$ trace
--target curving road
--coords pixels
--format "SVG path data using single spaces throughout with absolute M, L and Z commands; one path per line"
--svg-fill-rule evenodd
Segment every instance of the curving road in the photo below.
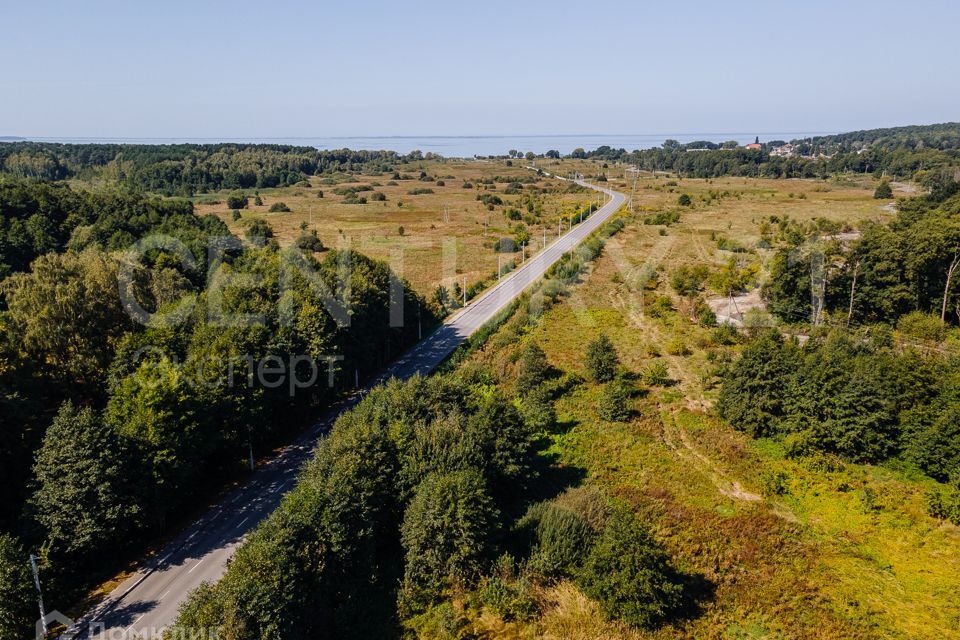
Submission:
M 338 415 L 358 401 L 359 393 L 334 407 L 324 418 L 276 457 L 256 470 L 245 484 L 230 494 L 197 522 L 189 527 L 61 637 L 72 638 L 126 639 L 159 637 L 163 629 L 174 621 L 180 604 L 190 591 L 205 581 L 216 581 L 222 576 L 229 560 L 247 533 L 277 507 L 282 497 L 294 484 L 300 469 L 311 455 L 317 439 L 325 433 Z M 615 213 L 625 201 L 623 194 L 578 180 L 578 184 L 604 193 L 608 199 L 602 208 L 549 245 L 453 316 L 395 362 L 369 387 L 394 377 L 402 379 L 430 372 L 471 335 L 541 277 L 564 253 L 573 249 Z

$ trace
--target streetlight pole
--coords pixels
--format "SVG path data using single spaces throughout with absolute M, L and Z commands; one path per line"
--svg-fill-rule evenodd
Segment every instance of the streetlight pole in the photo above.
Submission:
M 34 554 L 30 554 L 29 558 L 33 575 L 35 587 L 37 591 L 41 625 L 45 635 L 49 632 L 48 627 L 40 582 L 37 565 L 37 558 Z

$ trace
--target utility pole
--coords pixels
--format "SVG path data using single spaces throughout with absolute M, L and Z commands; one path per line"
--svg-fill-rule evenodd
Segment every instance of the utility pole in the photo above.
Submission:
M 502 256 L 498 255 L 498 283 L 501 279 L 501 257 Z
M 355 388 L 359 388 L 359 370 L 355 368 Z
M 525 261 L 525 242 L 521 242 L 521 255 L 522 253 L 521 262 L 524 263 Z
M 49 632 L 48 628 L 40 581 L 37 566 L 37 558 L 34 554 L 30 554 L 29 558 L 33 575 L 35 587 L 37 591 L 41 625 L 45 635 Z
M 543 248 L 545 249 L 547 244 L 546 237 L 546 227 L 544 224 L 543 231 Z
M 467 294 L 466 281 L 466 277 L 464 277 L 463 280 L 463 306 L 465 307 L 467 303 Z

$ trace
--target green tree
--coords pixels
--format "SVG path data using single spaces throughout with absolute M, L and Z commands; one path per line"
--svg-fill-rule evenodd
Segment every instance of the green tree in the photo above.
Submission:
M 725 376 L 717 405 L 718 412 L 736 428 L 747 432 L 756 437 L 770 435 L 778 430 L 778 421 L 784 416 L 783 404 L 788 392 L 792 376 L 800 365 L 800 354 L 794 343 L 786 343 L 778 331 L 772 329 L 762 333 L 744 349 L 741 357 Z
M 32 623 L 36 617 L 33 598 L 34 594 L 27 553 L 13 537 L 5 533 L 0 533 L 0 638 L 14 640 L 31 636 L 33 632 Z
M 104 554 L 112 553 L 129 540 L 129 536 L 138 526 L 141 509 L 136 491 L 137 474 L 130 453 L 116 433 L 89 408 L 78 409 L 68 402 L 63 405 L 46 433 L 33 467 L 35 490 L 29 502 L 29 513 L 41 525 L 46 537 L 46 545 L 59 561 L 88 565 Z
M 405 608 L 416 611 L 434 602 L 452 585 L 470 584 L 480 576 L 484 563 L 489 557 L 491 549 L 491 538 L 498 514 L 488 494 L 483 476 L 474 468 L 446 474 L 432 474 L 418 487 L 404 515 L 401 533 L 406 560 L 401 600 Z
M 633 514 L 621 509 L 611 516 L 603 533 L 591 550 L 576 580 L 585 594 L 598 601 L 603 612 L 608 618 L 620 620 L 635 627 L 651 628 L 669 618 L 682 604 L 683 587 L 670 565 L 668 556 Z
M 519 363 L 519 369 L 516 381 L 517 391 L 521 394 L 526 394 L 543 384 L 547 378 L 550 368 L 545 352 L 535 342 L 528 342 L 524 347 L 521 353 Z
M 248 200 L 247 196 L 241 195 L 232 195 L 227 198 L 227 208 L 234 210 L 242 209 L 247 208 L 248 204 Z
M 633 391 L 631 384 L 623 378 L 618 378 L 607 383 L 601 391 L 598 403 L 598 413 L 603 420 L 614 421 L 624 421 L 630 418 L 631 412 L 630 402 Z
M 692 201 L 691 197 L 687 194 L 681 194 L 678 198 L 678 205 L 683 206 L 692 206 Z
M 10 327 L 21 349 L 31 358 L 44 364 L 44 372 L 52 378 L 74 388 L 78 386 L 90 395 L 103 380 L 117 344 L 123 335 L 133 327 L 133 323 L 123 309 L 118 291 L 118 267 L 116 261 L 103 252 L 91 249 L 80 253 L 49 254 L 36 259 L 31 272 L 14 275 L 3 284 L 7 298 Z
M 591 378 L 596 382 L 608 382 L 616 376 L 619 360 L 617 353 L 611 341 L 606 335 L 602 333 L 588 345 L 586 356 L 586 369 Z
M 873 198 L 878 199 L 889 199 L 893 198 L 893 191 L 890 184 L 888 180 L 883 180 L 878 186 L 875 190 Z

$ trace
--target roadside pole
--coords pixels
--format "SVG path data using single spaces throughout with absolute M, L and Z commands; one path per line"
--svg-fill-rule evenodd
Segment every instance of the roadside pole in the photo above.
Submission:
M 37 591 L 41 625 L 45 635 L 49 632 L 48 627 L 42 593 L 41 585 L 38 572 L 37 563 L 37 558 L 34 554 L 30 554 L 29 558 L 33 575 L 35 587 Z

